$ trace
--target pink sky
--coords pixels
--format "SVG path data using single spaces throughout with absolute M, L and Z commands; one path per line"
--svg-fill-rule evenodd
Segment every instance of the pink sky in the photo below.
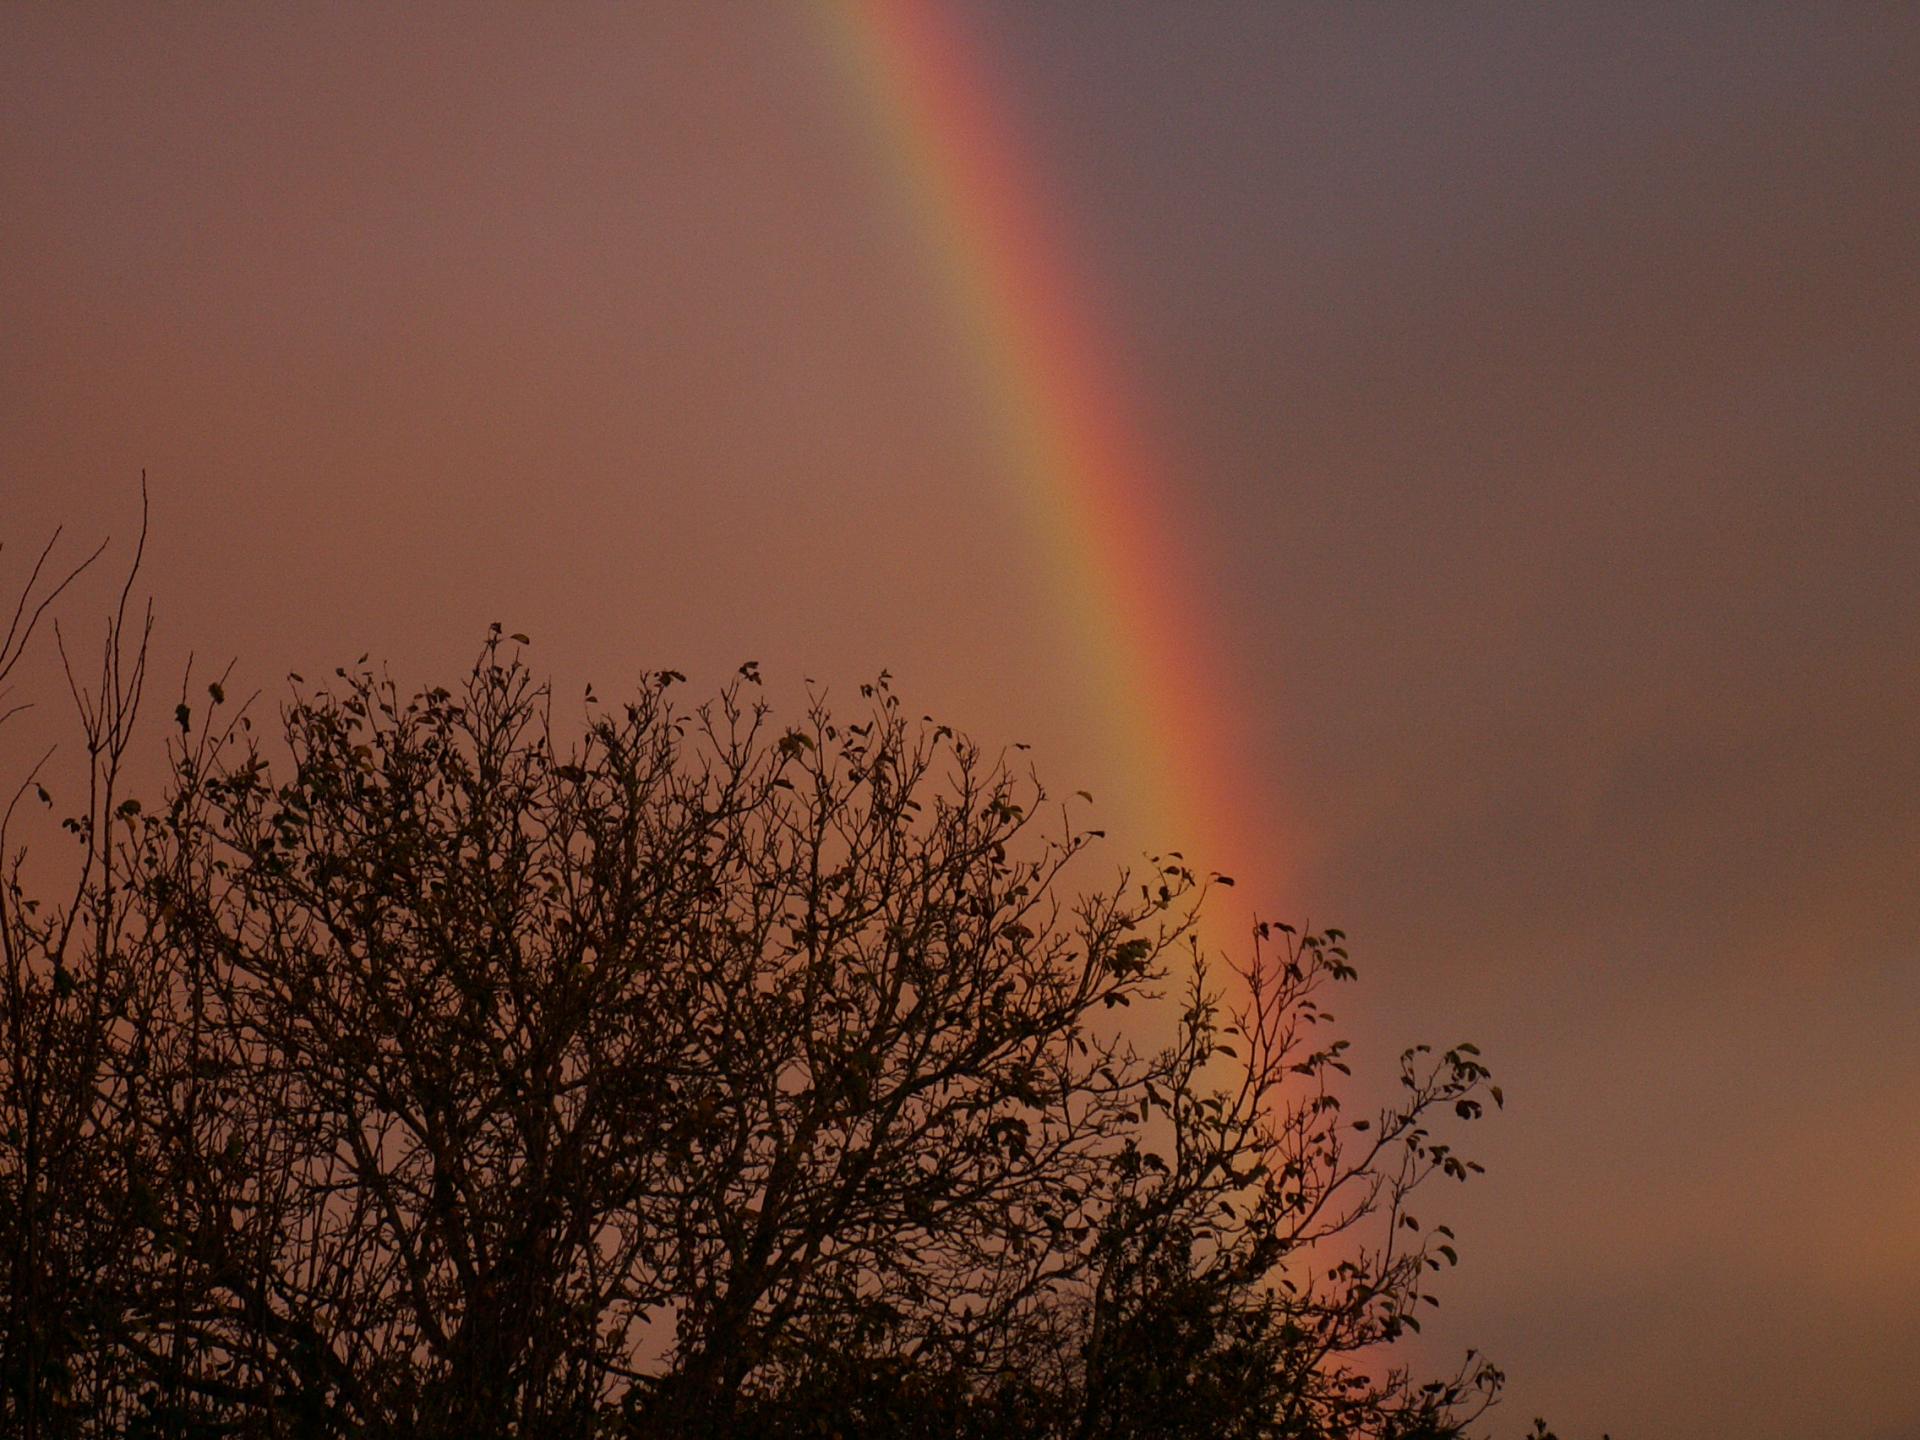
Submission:
M 1369 7 L 969 4 L 963 22 L 1140 393 L 1140 423 L 1179 465 L 1166 505 L 1202 572 L 1190 602 L 1230 670 L 1245 801 L 1301 839 L 1288 873 L 1242 879 L 1238 897 L 1349 930 L 1365 980 L 1346 1017 L 1378 1065 L 1413 1038 L 1480 1041 L 1511 1103 L 1483 1143 L 1492 1174 L 1451 1206 L 1465 1252 L 1430 1347 L 1481 1346 L 1514 1376 L 1506 1433 L 1544 1412 L 1565 1432 L 1765 1440 L 1919 1434 L 1920 1229 L 1920 495 L 1917 20 L 1892 7 Z M 824 31 L 797 8 L 7 7 L 0 24 L 0 565 L 64 520 L 76 537 L 130 536 L 142 466 L 153 483 L 159 674 L 217 656 L 254 686 L 375 653 L 422 681 L 458 672 L 493 618 L 530 633 L 565 692 L 672 665 L 709 688 L 749 657 L 790 688 L 807 675 L 845 693 L 884 665 L 911 701 L 991 742 L 1031 741 L 1045 777 L 1125 812 L 1110 700 L 1050 586 L 1061 557 L 1009 494 L 987 394 Z M 1166 837 L 1115 832 L 1113 865 Z M 35 730 L 6 731 L 12 769 Z

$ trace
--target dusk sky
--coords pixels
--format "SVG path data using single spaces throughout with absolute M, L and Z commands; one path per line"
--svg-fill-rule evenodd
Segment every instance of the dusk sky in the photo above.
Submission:
M 1889 5 L 1561 5 L 1025 4 L 922 0 L 911 6 L 5 6 L 0 40 L 0 579 L 61 522 L 75 543 L 131 538 L 148 472 L 157 674 L 227 661 L 270 710 L 292 669 L 321 675 L 369 650 L 411 683 L 457 676 L 494 619 L 529 633 L 562 698 L 671 665 L 708 693 L 751 658 L 789 704 L 806 676 L 843 698 L 885 666 L 911 703 L 997 747 L 1023 741 L 1057 794 L 1088 788 L 1112 835 L 1086 882 L 1165 845 L 1239 878 L 1223 909 L 1345 927 L 1363 976 L 1340 1014 L 1377 1071 L 1414 1039 L 1479 1041 L 1509 1105 L 1476 1139 L 1489 1176 L 1427 1209 L 1459 1231 L 1463 1259 L 1421 1344 L 1435 1364 L 1477 1345 L 1512 1376 L 1494 1431 L 1517 1435 L 1538 1412 L 1571 1437 L 1914 1440 L 1920 1428 L 1920 9 Z M 1020 437 L 1060 419 L 1073 391 L 1146 456 L 1125 480 L 1051 474 Z M 1022 353 L 1034 305 L 1067 314 L 1084 367 Z M 859 47 L 911 15 L 921 74 Z M 954 187 L 971 172 L 1024 217 L 997 229 Z M 947 153 L 954 102 L 989 125 L 984 151 Z M 75 596 L 77 621 L 105 605 L 105 574 Z M 8 772 L 41 729 L 8 731 Z

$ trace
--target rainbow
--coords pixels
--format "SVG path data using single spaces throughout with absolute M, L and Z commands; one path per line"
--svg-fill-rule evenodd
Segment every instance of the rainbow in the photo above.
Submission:
M 1233 717 L 1242 714 L 1210 637 L 1194 559 L 1183 547 L 1169 488 L 1170 468 L 1143 434 L 1115 359 L 1117 347 L 1102 333 L 1060 233 L 982 68 L 936 0 L 819 0 L 818 9 L 883 144 L 892 179 L 902 185 L 976 365 L 1040 554 L 1111 712 L 1117 772 L 1130 777 L 1123 810 L 1131 835 L 1183 854 L 1196 870 L 1259 873 L 1264 898 L 1275 898 L 1278 828 L 1253 822 L 1244 802 L 1247 747 Z

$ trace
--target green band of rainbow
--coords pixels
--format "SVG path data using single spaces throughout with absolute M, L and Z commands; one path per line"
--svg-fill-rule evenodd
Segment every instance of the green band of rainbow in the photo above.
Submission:
M 1251 825 L 1231 778 L 1248 763 L 1228 717 L 1237 713 L 1196 598 L 1195 572 L 1168 504 L 1167 467 L 1152 453 L 1082 286 L 1038 199 L 1034 177 L 964 40 L 934 0 L 821 0 L 819 8 L 888 150 L 893 181 L 904 186 L 995 413 L 1014 480 L 1044 564 L 1093 666 L 1112 723 L 1100 726 L 1130 789 L 1122 799 L 1126 821 L 1143 841 L 1181 851 L 1197 869 L 1260 868 L 1268 888 L 1278 882 L 1273 830 Z

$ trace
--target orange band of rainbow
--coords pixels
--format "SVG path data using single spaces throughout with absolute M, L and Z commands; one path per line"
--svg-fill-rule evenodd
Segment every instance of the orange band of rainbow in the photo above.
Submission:
M 1134 423 L 1109 342 L 1096 332 L 1074 268 L 1036 198 L 1033 176 L 962 36 L 932 0 L 821 0 L 820 9 L 886 144 L 894 180 L 905 187 L 990 399 L 1040 551 L 1119 723 L 1109 726 L 1130 791 L 1122 799 L 1128 822 L 1142 838 L 1181 852 L 1197 870 L 1260 866 L 1274 885 L 1274 828 L 1252 826 L 1232 778 L 1249 762 L 1226 717 L 1239 713 L 1217 660 L 1168 502 L 1167 473 Z

